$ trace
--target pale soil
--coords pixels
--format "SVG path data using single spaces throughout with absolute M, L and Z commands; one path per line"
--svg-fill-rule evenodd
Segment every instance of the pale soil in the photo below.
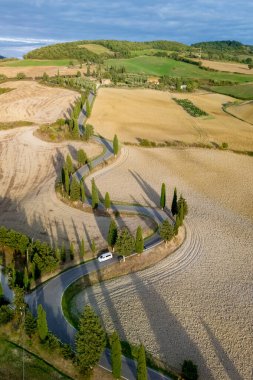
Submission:
M 245 122 L 238 120 L 227 114 L 222 109 L 222 105 L 227 102 L 234 100 L 230 97 L 218 94 L 201 93 L 189 94 L 178 94 L 166 92 L 161 92 L 153 90 L 137 90 L 102 88 L 99 91 L 93 108 L 92 115 L 89 121 L 93 124 L 97 132 L 111 139 L 117 134 L 121 142 L 137 142 L 139 138 L 143 138 L 153 141 L 159 142 L 167 140 L 176 140 L 183 141 L 187 143 L 200 143 L 218 145 L 226 141 L 231 149 L 248 150 L 253 150 L 252 132 L 252 128 Z M 173 97 L 185 98 L 189 99 L 197 106 L 207 112 L 211 116 L 208 118 L 195 118 L 191 116 L 180 106 L 173 101 Z
M 107 189 L 115 197 L 128 201 L 138 200 L 147 204 L 158 204 L 161 183 L 166 182 L 168 189 L 168 199 L 170 203 L 174 187 L 187 198 L 190 210 L 187 220 L 187 239 L 184 245 L 175 253 L 152 268 L 117 280 L 109 281 L 93 287 L 77 296 L 76 304 L 80 311 L 84 303 L 89 302 L 102 317 L 106 327 L 110 331 L 117 329 L 123 338 L 137 344 L 141 342 L 152 352 L 179 369 L 184 359 L 191 359 L 199 366 L 200 380 L 252 379 L 253 345 L 252 257 L 253 235 L 253 205 L 251 201 L 253 194 L 252 172 L 253 168 L 252 158 L 227 152 L 197 149 L 178 150 L 174 149 L 148 149 L 128 148 L 129 154 L 112 171 L 105 174 L 97 173 L 96 182 L 100 190 Z M 124 177 L 124 186 L 118 187 L 114 184 Z M 190 253 L 191 259 L 185 259 Z
M 84 237 L 86 250 L 90 250 L 91 239 L 95 239 L 97 248 L 106 247 L 106 241 L 110 220 L 106 217 L 98 217 L 91 213 L 86 213 L 70 207 L 64 204 L 57 198 L 54 187 L 56 178 L 60 173 L 64 158 L 69 152 L 75 159 L 76 155 L 76 149 L 82 147 L 90 158 L 101 153 L 101 147 L 95 144 L 81 142 L 47 143 L 40 140 L 33 136 L 34 127 L 28 127 L 13 130 L 0 132 L 0 225 L 15 229 L 36 238 L 60 245 L 64 242 L 67 248 L 72 240 L 77 248 Z M 122 226 L 127 225 L 133 233 L 139 224 L 145 230 L 154 224 L 149 220 L 137 216 L 129 217 L 122 217 L 116 221 Z
M 247 64 L 240 63 L 222 62 L 218 61 L 202 60 L 197 59 L 196 61 L 201 61 L 204 67 L 208 67 L 219 71 L 234 72 L 239 73 L 252 75 L 253 73 L 253 69 L 249 69 Z
M 245 121 L 250 123 L 253 124 L 253 102 L 251 101 L 247 102 L 232 106 L 227 109 L 228 111 L 229 112 L 239 118 L 245 120 Z
M 0 118 L 1 122 L 7 122 L 23 120 L 38 123 L 48 123 L 56 121 L 58 118 L 67 117 L 70 110 L 70 105 L 74 103 L 75 99 L 78 97 L 78 93 L 68 90 L 43 86 L 34 81 L 17 81 L 13 82 L 7 82 L 0 85 L 3 88 L 12 88 L 13 90 L 0 96 Z
M 31 78 L 42 77 L 44 73 L 45 73 L 51 77 L 52 76 L 58 75 L 58 69 L 60 75 L 76 75 L 77 71 L 79 71 L 83 74 L 86 73 L 87 69 L 85 66 L 82 68 L 76 67 L 72 68 L 56 66 L 38 66 L 16 67 L 5 67 L 0 65 L 0 74 L 4 74 L 5 75 L 9 78 L 14 78 L 16 77 L 18 73 L 23 73 L 29 78 Z

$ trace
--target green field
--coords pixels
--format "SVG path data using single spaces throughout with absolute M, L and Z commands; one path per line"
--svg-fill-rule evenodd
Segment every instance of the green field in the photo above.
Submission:
M 22 378 L 23 358 L 23 350 L 19 347 L 14 344 L 9 342 L 4 339 L 0 338 L 0 379 L 4 379 L 19 380 Z M 24 352 L 24 361 L 25 379 L 34 380 L 64 380 L 70 379 L 69 377 L 64 375 L 57 371 L 57 370 L 34 355 L 25 351 Z
M 24 60 L 16 60 L 6 61 L 0 64 L 0 66 L 11 67 L 22 67 L 41 66 L 68 66 L 70 62 L 70 59 L 52 60 L 40 60 L 26 59 Z
M 245 84 L 230 86 L 215 86 L 211 87 L 211 89 L 212 91 L 231 96 L 236 98 L 245 100 L 249 100 L 253 99 L 253 83 L 249 84 Z
M 179 77 L 199 79 L 203 79 L 224 80 L 238 82 L 248 82 L 253 81 L 253 75 L 236 74 L 232 73 L 220 72 L 214 72 L 203 70 L 197 66 L 183 62 L 161 57 L 149 56 L 143 56 L 127 59 L 110 59 L 105 61 L 105 64 L 116 67 L 120 67 L 124 66 L 128 72 L 133 73 L 142 73 L 148 75 L 152 75 L 159 76 L 168 75 L 172 77 Z
M 101 45 L 90 43 L 92 44 L 87 44 L 79 45 L 79 48 L 85 48 L 90 51 L 94 53 L 99 55 L 102 54 L 108 54 L 110 55 L 115 54 L 112 51 L 105 47 Z

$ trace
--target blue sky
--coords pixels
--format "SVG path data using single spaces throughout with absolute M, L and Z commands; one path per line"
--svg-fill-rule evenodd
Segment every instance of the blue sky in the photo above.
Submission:
M 201 41 L 232 39 L 253 45 L 253 0 L 172 0 L 168 1 L 160 0 L 156 1 L 144 0 L 104 0 L 6 0 L 0 0 L 0 55 L 20 57 L 26 52 L 36 47 L 56 42 L 84 39 L 118 39 L 141 40 L 166 39 L 182 42 L 189 44 Z

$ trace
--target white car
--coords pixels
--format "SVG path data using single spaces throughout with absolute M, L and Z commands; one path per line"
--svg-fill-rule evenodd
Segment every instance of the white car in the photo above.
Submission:
M 101 254 L 98 258 L 98 261 L 101 262 L 112 259 L 113 257 L 112 253 L 108 251 L 109 252 L 105 252 Z

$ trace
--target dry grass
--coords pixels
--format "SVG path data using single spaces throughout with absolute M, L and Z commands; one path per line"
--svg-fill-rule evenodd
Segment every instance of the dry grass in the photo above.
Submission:
M 249 69 L 247 64 L 239 63 L 223 62 L 219 61 L 201 60 L 200 60 L 202 63 L 204 67 L 208 67 L 219 71 L 231 72 L 233 73 L 234 72 L 239 73 L 252 75 L 253 73 L 253 69 Z
M 1 95 L 1 99 L 0 118 L 2 122 L 7 122 L 25 120 L 37 123 L 47 123 L 54 122 L 56 119 L 67 116 L 71 103 L 72 105 L 77 97 L 77 92 L 56 88 L 52 88 L 44 86 L 32 81 L 16 81 L 14 82 L 8 82 L 0 85 L 3 87 L 14 88 L 11 92 Z
M 252 128 L 247 124 L 242 121 L 237 120 L 225 113 L 222 109 L 222 105 L 227 102 L 233 99 L 225 95 L 203 93 L 189 94 L 172 94 L 167 92 L 163 92 L 148 90 L 103 89 L 99 90 L 98 96 L 94 106 L 92 115 L 90 122 L 94 125 L 97 132 L 111 139 L 117 134 L 121 142 L 137 142 L 139 138 L 143 138 L 153 141 L 160 142 L 166 140 L 179 140 L 189 144 L 196 143 L 219 145 L 223 142 L 227 142 L 230 149 L 247 150 L 253 150 L 252 133 Z M 186 98 L 192 101 L 195 105 L 209 114 L 211 118 L 195 118 L 191 116 L 172 100 L 172 97 Z
M 240 119 L 244 120 L 249 123 L 253 124 L 253 102 L 251 101 L 247 102 L 245 102 L 240 104 L 234 105 L 228 108 L 227 111 Z
M 25 77 L 31 78 L 42 77 L 44 73 L 45 73 L 51 77 L 57 75 L 58 75 L 58 70 L 60 75 L 76 75 L 77 71 L 79 71 L 84 74 L 88 71 L 86 65 L 81 68 L 78 67 L 80 66 L 72 67 L 50 66 L 38 66 L 16 67 L 8 67 L 0 66 L 0 74 L 6 75 L 9 78 L 14 78 L 18 75 L 17 74 L 22 72 L 27 76 Z

